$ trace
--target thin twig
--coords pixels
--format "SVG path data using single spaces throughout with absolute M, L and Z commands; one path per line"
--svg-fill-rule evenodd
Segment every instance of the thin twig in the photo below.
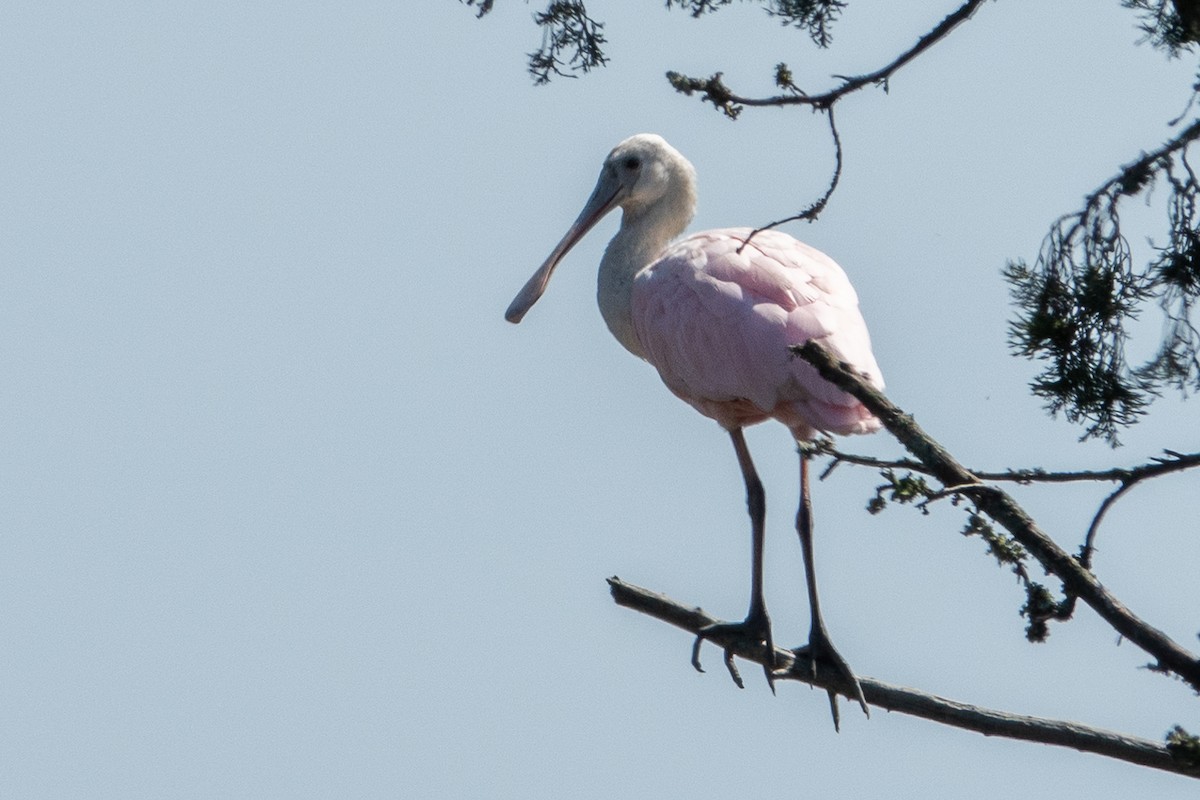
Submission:
M 1200 769 L 1175 760 L 1165 744 L 1072 722 L 1013 714 L 963 703 L 923 692 L 859 676 L 862 692 L 868 703 L 881 708 L 927 719 L 991 736 L 998 736 L 1071 748 L 1189 777 L 1200 778 Z M 672 624 L 694 635 L 718 621 L 696 608 L 688 608 L 667 597 L 612 577 L 608 581 L 614 600 L 619 604 Z M 788 650 L 775 648 L 775 661 L 785 667 L 775 673 L 776 679 L 795 679 L 827 690 L 842 691 L 837 674 L 817 666 L 815 673 L 811 661 Z M 766 653 L 760 644 L 751 645 L 743 639 L 718 634 L 711 637 L 717 646 L 732 650 L 740 657 L 762 664 Z
M 831 107 L 824 111 L 828 119 L 831 135 L 835 150 L 835 167 L 829 183 L 824 193 L 820 198 L 798 213 L 788 217 L 777 220 L 766 225 L 752 230 L 736 251 L 740 253 L 751 241 L 758 234 L 792 221 L 805 220 L 813 222 L 824 209 L 839 183 L 843 166 L 843 154 L 841 140 L 836 125 L 833 108 Z
M 1122 496 L 1135 485 L 1135 482 L 1125 482 L 1105 498 L 1094 516 L 1085 536 L 1083 545 L 1080 552 L 1080 564 L 1090 570 L 1092 557 L 1094 550 L 1094 541 L 1100 523 L 1112 505 Z
M 1116 467 L 1103 470 L 1073 470 L 1051 471 L 1040 468 L 1024 468 L 993 471 L 969 469 L 971 473 L 982 481 L 1001 482 L 1014 482 L 1020 484 L 1086 482 L 1135 482 L 1179 471 L 1200 467 L 1200 452 L 1185 454 L 1165 450 L 1166 457 L 1156 457 L 1144 464 L 1131 467 Z M 834 461 L 881 469 L 901 469 L 932 475 L 934 471 L 920 462 L 909 458 L 885 459 L 849 453 L 837 449 L 832 440 L 823 438 L 804 446 L 813 455 L 830 457 Z
M 1183 454 L 1172 450 L 1164 450 L 1165 456 L 1153 458 L 1147 463 L 1131 467 L 1118 467 L 1101 470 L 1049 471 L 1039 468 L 1013 469 L 1001 471 L 968 470 L 981 481 L 1000 482 L 1014 482 L 1025 485 L 1037 483 L 1104 482 L 1118 482 L 1119 486 L 1101 503 L 1086 532 L 1079 556 L 1080 563 L 1086 569 L 1091 569 L 1095 539 L 1100 523 L 1117 500 L 1142 481 L 1185 470 L 1200 467 L 1200 453 Z M 842 462 L 884 470 L 906 470 L 932 476 L 934 471 L 919 462 L 905 458 L 888 460 L 842 452 L 835 447 L 831 439 L 822 438 L 800 446 L 809 454 L 829 457 L 832 461 L 820 475 L 822 480 L 830 474 L 836 465 Z M 957 487 L 948 487 L 930 496 L 929 501 L 957 492 Z
M 996 487 L 982 486 L 971 494 L 976 506 L 1003 527 L 1038 560 L 1042 567 L 1062 581 L 1065 591 L 1082 599 L 1120 634 L 1157 659 L 1156 668 L 1174 673 L 1200 692 L 1200 660 L 1164 633 L 1133 613 L 1113 595 L 1075 558 L 1058 546 L 1008 494 Z M 792 350 L 814 366 L 824 378 L 860 400 L 910 453 L 930 469 L 932 475 L 948 486 L 978 483 L 978 477 L 970 472 L 938 443 L 922 430 L 911 417 L 845 365 L 841 364 L 815 340 Z
M 1094 540 L 1100 524 L 1104 517 L 1116 501 L 1142 481 L 1200 465 L 1200 454 L 1183 454 L 1167 449 L 1165 458 L 1161 457 L 1148 464 L 1129 470 L 1127 474 L 1119 478 L 1120 486 L 1104 499 L 1088 528 L 1080 554 L 1080 562 L 1083 567 L 1090 569 L 1094 548 Z
M 843 154 L 841 140 L 836 125 L 833 108 L 829 107 L 823 111 L 828 119 L 832 139 L 835 149 L 835 167 L 830 181 L 823 195 L 817 200 L 801 211 L 788 217 L 777 220 L 766 225 L 752 230 L 737 250 L 738 254 L 758 234 L 764 231 L 772 229 L 789 222 L 801 220 L 814 221 L 824 209 L 839 183 L 843 166 Z

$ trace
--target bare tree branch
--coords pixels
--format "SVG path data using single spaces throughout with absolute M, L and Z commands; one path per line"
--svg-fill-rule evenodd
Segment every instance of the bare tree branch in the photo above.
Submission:
M 732 92 L 721 80 L 721 72 L 708 79 L 692 78 L 673 71 L 667 73 L 667 78 L 676 90 L 689 95 L 699 92 L 704 100 L 712 103 L 731 117 L 737 116 L 729 110 L 742 106 L 777 106 L 807 105 L 820 109 L 827 109 L 846 95 L 872 85 L 886 86 L 893 74 L 948 35 L 951 31 L 971 17 L 986 0 L 969 0 L 950 14 L 908 49 L 884 66 L 871 72 L 851 77 L 839 76 L 842 82 L 838 87 L 820 94 L 812 94 L 801 91 L 790 91 L 786 94 L 760 98 L 747 97 Z
M 1200 692 L 1200 660 L 1164 633 L 1134 614 L 1106 589 L 1086 567 L 1056 544 L 1008 494 L 996 487 L 984 484 L 919 427 L 914 419 L 831 355 L 816 341 L 793 348 L 794 353 L 812 364 L 824 378 L 858 399 L 879 418 L 891 434 L 944 485 L 956 487 L 1034 556 L 1046 571 L 1061 580 L 1067 594 L 1079 597 L 1120 634 L 1158 660 L 1155 669 L 1175 673 L 1195 690 Z
M 984 0 L 969 0 L 888 64 L 867 74 L 851 77 L 839 76 L 842 85 L 821 94 L 810 94 L 797 86 L 787 65 L 782 63 L 776 66 L 775 83 L 787 93 L 766 98 L 751 98 L 736 94 L 725 85 L 719 72 L 706 79 L 691 77 L 669 70 L 665 77 L 678 92 L 688 95 L 699 92 L 703 101 L 710 103 L 731 119 L 736 119 L 745 106 L 783 106 L 806 105 L 827 115 L 835 150 L 835 168 L 829 185 L 821 197 L 799 212 L 756 229 L 747 238 L 744 246 L 759 232 L 796 220 L 814 221 L 824 209 L 837 187 L 843 167 L 842 145 L 833 114 L 834 104 L 843 97 L 870 85 L 882 86 L 886 91 L 889 79 L 897 71 L 945 37 L 960 24 L 971 17 Z
M 972 705 L 859 676 L 863 694 L 869 704 L 984 734 L 1071 748 L 1194 778 L 1200 778 L 1200 765 L 1175 756 L 1167 744 L 1071 722 L 1008 713 Z M 607 580 L 616 603 L 672 624 L 694 635 L 718 622 L 697 608 L 688 608 L 664 596 L 612 577 Z M 842 691 L 835 675 L 792 651 L 775 648 L 776 662 L 785 666 L 775 674 L 777 678 L 798 680 L 827 690 Z M 742 638 L 724 636 L 718 633 L 710 637 L 718 646 L 732 650 L 739 656 L 759 664 L 765 662 L 765 651 L 760 644 L 753 645 Z

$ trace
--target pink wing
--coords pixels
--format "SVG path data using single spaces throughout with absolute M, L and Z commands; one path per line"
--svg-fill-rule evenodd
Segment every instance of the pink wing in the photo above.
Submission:
M 811 438 L 813 429 L 840 434 L 876 431 L 881 425 L 857 400 L 824 381 L 808 363 L 791 356 L 788 346 L 816 339 L 867 377 L 874 386 L 884 387 L 855 291 L 841 268 L 831 258 L 783 233 L 768 231 L 757 234 L 741 253 L 736 253 L 750 229 L 722 229 L 695 234 L 669 247 L 661 258 L 636 275 L 632 295 L 632 321 L 646 356 L 673 392 L 726 427 L 747 425 L 773 417 L 790 426 L 799 438 Z

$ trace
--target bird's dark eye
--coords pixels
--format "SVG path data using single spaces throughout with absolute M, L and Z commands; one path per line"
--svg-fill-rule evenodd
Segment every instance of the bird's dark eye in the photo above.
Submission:
M 623 167 L 628 170 L 637 170 L 640 166 L 640 159 L 633 156 L 625 158 L 622 162 Z

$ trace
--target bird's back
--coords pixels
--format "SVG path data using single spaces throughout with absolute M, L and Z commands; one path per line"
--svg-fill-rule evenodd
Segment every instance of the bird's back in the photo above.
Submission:
M 814 338 L 880 388 L 884 387 L 855 291 L 841 268 L 825 254 L 777 231 L 761 231 L 743 248 L 751 229 L 739 228 L 700 232 L 669 246 L 661 257 L 636 275 L 631 298 L 632 323 L 645 353 L 671 391 L 729 429 L 776 417 L 800 438 L 811 438 L 813 429 L 837 434 L 868 433 L 881 425 L 857 400 L 822 379 L 810 364 L 793 356 L 788 348 Z

